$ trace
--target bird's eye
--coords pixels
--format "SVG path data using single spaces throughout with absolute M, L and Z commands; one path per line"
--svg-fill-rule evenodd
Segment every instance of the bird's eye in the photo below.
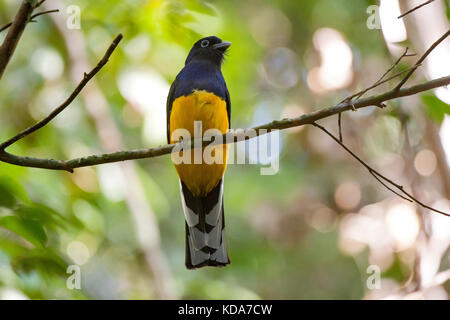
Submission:
M 209 45 L 209 41 L 207 40 L 202 40 L 201 45 L 202 48 L 208 47 Z

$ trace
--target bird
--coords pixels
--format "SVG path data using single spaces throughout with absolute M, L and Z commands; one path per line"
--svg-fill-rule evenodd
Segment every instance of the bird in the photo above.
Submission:
M 180 142 L 175 133 L 179 129 L 188 131 L 190 135 L 195 135 L 196 129 L 203 134 L 208 130 L 215 130 L 223 134 L 230 130 L 231 108 L 230 95 L 224 78 L 221 69 L 225 54 L 231 45 L 230 41 L 223 41 L 215 36 L 209 36 L 196 41 L 186 58 L 184 67 L 177 75 L 170 88 L 167 100 L 167 137 L 168 143 L 175 143 Z M 225 224 L 223 194 L 224 175 L 226 168 L 228 152 L 228 145 L 224 144 L 215 147 L 211 154 L 222 160 L 215 163 L 207 163 L 202 159 L 201 163 L 195 162 L 174 164 L 179 178 L 181 199 L 185 222 L 186 243 L 185 256 L 185 264 L 187 269 L 195 269 L 208 266 L 213 267 L 222 267 L 230 264 L 225 237 Z M 189 150 L 192 161 L 193 155 L 204 147 L 193 150 Z

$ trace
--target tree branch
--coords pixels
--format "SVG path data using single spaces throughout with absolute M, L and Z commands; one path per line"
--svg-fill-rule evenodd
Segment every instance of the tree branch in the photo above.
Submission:
M 1 144 L 0 145 L 0 151 L 5 149 L 12 144 L 43 127 L 47 124 L 66 108 L 77 96 L 89 81 L 89 80 L 95 76 L 108 61 L 109 58 L 123 37 L 120 33 L 113 41 L 107 50 L 104 56 L 94 68 L 88 73 L 84 73 L 83 79 L 81 81 L 68 98 L 58 107 L 45 118 L 34 125 L 23 131 Z
M 23 0 L 9 31 L 4 41 L 0 47 L 0 79 L 2 78 L 4 71 L 12 56 L 24 30 L 35 7 L 31 1 Z
M 266 124 L 243 130 L 235 131 L 231 131 L 218 137 L 208 138 L 203 139 L 201 143 L 203 146 L 210 145 L 221 144 L 225 141 L 229 143 L 247 140 L 252 137 L 251 133 L 255 133 L 258 136 L 275 130 L 279 130 L 311 124 L 319 120 L 350 110 L 363 108 L 371 106 L 377 106 L 387 101 L 402 97 L 409 96 L 429 90 L 448 85 L 450 84 L 450 76 L 448 76 L 425 82 L 425 83 L 398 90 L 393 89 L 385 93 L 364 98 L 359 100 L 354 103 L 346 102 L 293 118 L 287 118 L 280 120 L 276 120 Z M 21 166 L 57 170 L 62 170 L 71 171 L 77 168 L 129 160 L 152 158 L 172 153 L 173 148 L 178 144 L 168 144 L 162 146 L 146 149 L 140 149 L 89 156 L 66 161 L 60 160 L 23 157 L 10 154 L 3 150 L 0 150 L 0 161 Z M 183 142 L 185 149 L 192 148 L 197 140 L 193 139 Z
M 311 124 L 321 129 L 329 135 L 364 166 L 371 174 L 377 180 L 389 190 L 406 200 L 415 202 L 425 208 L 449 216 L 448 214 L 425 205 L 409 193 L 404 190 L 402 186 L 390 180 L 369 166 L 345 146 L 342 141 L 341 125 L 339 120 L 339 129 L 340 135 L 338 139 L 324 128 L 316 123 L 316 121 L 338 114 L 340 118 L 343 111 L 354 110 L 370 106 L 385 107 L 384 102 L 398 98 L 409 96 L 432 89 L 450 85 L 450 76 L 444 77 L 406 88 L 401 88 L 404 84 L 435 47 L 450 34 L 449 30 L 437 40 L 424 54 L 408 72 L 407 74 L 394 89 L 379 95 L 372 96 L 354 101 L 348 99 L 336 105 L 294 118 L 288 118 L 272 122 L 245 130 L 231 131 L 219 136 L 200 139 L 193 139 L 175 144 L 170 144 L 149 149 L 142 149 L 116 152 L 73 159 L 68 161 L 60 160 L 23 157 L 11 154 L 5 151 L 5 148 L 46 125 L 70 104 L 94 75 L 104 66 L 122 38 L 121 33 L 116 37 L 106 52 L 104 56 L 93 70 L 85 75 L 68 99 L 45 118 L 31 127 L 23 131 L 0 145 L 0 161 L 20 166 L 57 170 L 63 170 L 71 172 L 76 168 L 130 160 L 156 157 L 171 153 L 176 146 L 181 144 L 183 150 L 209 145 L 219 145 L 225 143 L 231 143 L 246 140 L 275 130 L 279 130 Z M 384 77 L 394 68 L 392 66 L 374 86 L 379 85 Z M 394 67 L 407 53 L 407 49 L 400 59 L 395 63 Z M 394 188 L 400 191 L 396 192 Z
M 431 3 L 435 1 L 433 0 L 429 0 L 411 9 L 397 17 L 399 19 L 400 19 L 409 14 L 421 8 L 422 7 Z

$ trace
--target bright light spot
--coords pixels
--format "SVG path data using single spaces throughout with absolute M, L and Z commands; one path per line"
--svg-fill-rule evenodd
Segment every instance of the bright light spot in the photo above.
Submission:
M 437 162 L 435 155 L 432 151 L 428 150 L 420 150 L 422 151 L 418 152 L 415 158 L 414 162 L 414 166 L 416 170 L 420 175 L 425 176 L 429 176 L 435 171 Z
M 64 62 L 62 58 L 59 53 L 55 49 L 47 47 L 37 49 L 32 55 L 31 58 L 31 64 L 32 68 L 44 78 L 49 80 L 53 80 L 59 78 L 62 74 L 64 70 Z
M 379 11 L 382 30 L 386 41 L 392 43 L 401 42 L 407 39 L 407 35 L 405 26 L 403 20 L 397 18 L 401 13 L 398 0 L 381 0 L 380 5 L 380 9 Z
M 85 244 L 81 242 L 77 241 L 72 241 L 67 247 L 67 253 L 74 263 L 78 265 L 82 265 L 86 263 L 89 259 L 90 257 L 89 250 Z
M 314 46 L 319 53 L 321 58 L 321 63 L 320 67 L 313 68 L 309 73 L 307 79 L 308 85 L 311 90 L 317 93 L 323 93 L 327 91 L 339 89 L 343 88 L 349 85 L 353 79 L 353 66 L 352 68 L 353 55 L 351 49 L 342 35 L 336 30 L 329 28 L 321 28 L 316 31 L 313 36 L 313 40 Z
M 357 207 L 360 202 L 361 198 L 361 191 L 360 187 L 357 183 L 353 182 L 347 182 L 340 184 L 337 188 L 335 192 L 335 202 L 341 209 L 346 210 L 351 210 Z
M 401 251 L 407 249 L 413 245 L 419 233 L 419 227 L 420 229 L 418 218 L 416 213 L 414 207 L 403 203 L 395 204 L 389 208 L 386 214 L 386 224 L 391 235 L 394 241 L 394 246 L 397 251 Z
M 125 70 L 119 77 L 118 82 L 119 89 L 121 93 L 128 101 L 139 109 L 144 115 L 144 121 L 143 134 L 146 141 L 151 144 L 163 142 L 166 138 L 166 101 L 169 88 L 168 82 L 157 72 L 151 69 L 146 70 L 138 69 Z

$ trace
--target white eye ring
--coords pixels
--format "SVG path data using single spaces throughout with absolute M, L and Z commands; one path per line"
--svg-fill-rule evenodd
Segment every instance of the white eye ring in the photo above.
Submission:
M 209 41 L 205 39 L 206 40 L 202 40 L 201 45 L 202 48 L 208 47 L 209 45 Z

